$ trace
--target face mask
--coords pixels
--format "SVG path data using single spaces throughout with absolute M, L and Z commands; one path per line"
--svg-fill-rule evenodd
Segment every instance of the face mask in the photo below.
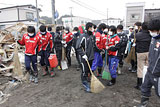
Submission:
M 92 29 L 92 32 L 94 32 L 94 29 Z
M 65 31 L 65 33 L 68 33 L 68 31 Z
M 156 32 L 150 32 L 150 35 L 153 37 L 155 37 L 159 34 Z
M 75 31 L 73 32 L 72 33 L 72 34 L 76 34 L 78 32 Z
M 108 29 L 105 29 L 104 32 L 107 33 L 108 33 Z
M 138 30 L 138 26 L 135 26 L 134 29 L 137 30 Z
M 34 33 L 28 33 L 29 36 L 34 36 Z
M 108 33 L 109 35 L 113 35 L 113 32 L 109 31 Z
M 45 35 L 47 33 L 45 32 L 39 32 L 43 35 Z
M 117 34 L 121 34 L 123 32 L 117 32 Z

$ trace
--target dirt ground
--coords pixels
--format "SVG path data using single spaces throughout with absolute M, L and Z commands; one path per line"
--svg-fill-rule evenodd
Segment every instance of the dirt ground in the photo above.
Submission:
M 76 67 L 77 61 L 76 63 L 75 58 L 71 59 L 73 60 L 72 67 L 65 71 L 60 71 L 56 70 L 56 77 L 52 78 L 48 76 L 44 77 L 42 77 L 40 73 L 39 77 L 40 77 L 38 85 L 26 83 L 22 84 L 19 88 L 12 92 L 11 95 L 8 100 L 4 103 L 0 105 L 0 107 L 136 107 L 140 102 L 140 96 L 141 98 L 140 91 L 139 91 L 133 88 L 135 86 L 136 82 L 136 73 L 130 73 L 126 64 L 123 68 L 123 75 L 118 76 L 116 85 L 111 87 L 106 86 L 105 90 L 102 92 L 98 94 L 90 93 L 86 93 L 83 88 L 81 83 L 80 76 L 80 71 L 76 71 Z M 160 107 L 160 100 L 155 94 L 154 90 L 152 90 L 152 97 L 150 98 L 149 107 Z M 103 83 L 105 85 L 106 85 L 107 81 L 100 79 Z

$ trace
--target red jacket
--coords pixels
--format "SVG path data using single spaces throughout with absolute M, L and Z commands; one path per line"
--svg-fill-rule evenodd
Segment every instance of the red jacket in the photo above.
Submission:
M 100 51 L 101 50 L 103 49 L 102 36 L 99 32 L 96 32 L 95 37 L 96 41 L 96 45 Z
M 117 56 L 118 51 L 119 47 L 118 44 L 120 40 L 120 39 L 116 33 L 115 35 L 111 36 L 109 42 L 108 47 L 109 45 L 109 49 L 108 54 L 113 56 Z
M 40 37 L 36 35 L 33 37 L 28 36 L 28 34 L 24 34 L 22 38 L 22 40 L 18 40 L 18 42 L 19 44 L 24 46 L 25 44 L 25 54 L 28 55 L 36 55 L 37 48 L 38 46 L 38 53 L 41 49 L 41 42 Z
M 46 33 L 46 35 L 41 35 L 39 31 L 37 34 L 40 38 L 42 42 L 42 46 L 41 46 L 42 47 L 42 50 L 45 50 L 46 51 L 48 47 L 49 46 L 50 47 L 50 50 L 53 48 L 53 41 L 52 41 L 52 35 L 48 32 Z M 50 46 L 49 45 L 50 45 Z
M 68 34 L 64 33 L 63 38 L 66 42 L 67 43 L 71 41 L 73 37 L 72 33 L 70 31 Z
M 102 39 L 103 49 L 106 49 L 107 42 L 108 44 L 109 43 L 110 37 L 109 35 L 102 34 Z M 108 43 L 107 40 L 107 38 L 108 39 Z M 107 37 L 108 35 L 108 38 Z

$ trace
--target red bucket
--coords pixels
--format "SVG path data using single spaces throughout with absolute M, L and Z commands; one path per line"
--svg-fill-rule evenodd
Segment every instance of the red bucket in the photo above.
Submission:
M 49 58 L 47 59 L 49 59 L 50 67 L 53 68 L 57 67 L 58 63 L 57 57 L 56 54 L 50 54 Z

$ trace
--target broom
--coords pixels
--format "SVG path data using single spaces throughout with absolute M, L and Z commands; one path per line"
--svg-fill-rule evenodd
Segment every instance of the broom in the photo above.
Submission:
M 136 61 L 135 51 L 135 47 L 134 45 L 131 49 L 129 54 L 126 59 L 125 58 L 126 63 L 130 63 L 132 61 L 130 60 Z M 134 42 L 133 43 L 137 42 L 136 41 L 136 36 L 135 38 L 136 31 L 134 31 Z
M 90 71 L 91 73 L 91 92 L 96 93 L 98 93 L 102 91 L 105 87 L 95 76 L 92 71 L 89 63 L 87 59 L 86 61 L 87 63 Z
M 107 56 L 108 52 L 109 51 L 105 50 L 105 64 L 104 69 L 102 75 L 102 79 L 111 80 L 111 75 L 109 71 L 109 69 L 107 63 Z M 108 37 L 107 35 L 107 39 L 106 43 L 108 44 Z

